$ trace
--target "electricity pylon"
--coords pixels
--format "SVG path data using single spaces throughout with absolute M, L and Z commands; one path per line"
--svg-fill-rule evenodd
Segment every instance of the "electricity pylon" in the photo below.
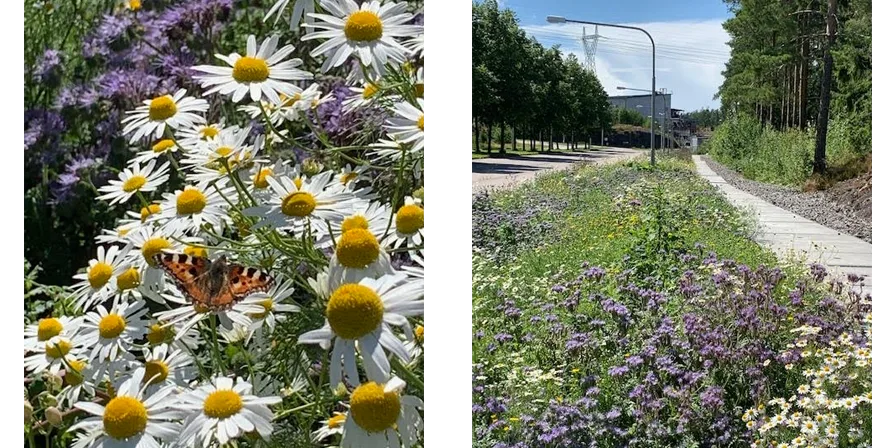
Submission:
M 583 27 L 582 42 L 585 52 L 585 59 L 586 66 L 596 74 L 596 64 L 595 59 L 597 44 L 599 36 L 597 31 L 597 27 L 595 24 L 594 30 L 594 34 L 587 36 L 585 27 Z

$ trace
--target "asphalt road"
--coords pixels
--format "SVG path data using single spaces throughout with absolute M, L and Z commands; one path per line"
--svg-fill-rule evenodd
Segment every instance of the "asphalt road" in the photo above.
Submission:
M 553 170 L 566 168 L 578 162 L 609 163 L 638 156 L 644 154 L 650 154 L 646 151 L 626 148 L 604 148 L 592 151 L 581 151 L 573 153 L 557 154 L 544 154 L 524 156 L 514 156 L 506 158 L 489 158 L 472 160 L 472 186 L 474 192 L 486 189 L 507 188 L 532 179 L 540 173 Z

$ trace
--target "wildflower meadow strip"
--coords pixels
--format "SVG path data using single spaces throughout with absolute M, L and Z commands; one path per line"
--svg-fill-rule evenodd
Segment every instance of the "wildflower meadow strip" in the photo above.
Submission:
M 474 447 L 639 446 L 859 446 L 870 441 L 871 298 L 862 292 L 861 277 L 834 278 L 821 265 L 774 264 L 774 258 L 745 238 L 750 228 L 716 191 L 679 163 L 662 159 L 657 173 L 636 162 L 596 168 L 585 167 L 546 176 L 529 188 L 493 195 L 474 207 L 474 222 L 485 222 L 498 212 L 522 217 L 500 239 L 473 249 L 474 367 L 472 376 Z M 516 198 L 532 193 L 536 203 L 554 204 L 551 198 L 564 198 L 565 204 L 542 218 L 550 221 L 549 231 L 541 235 L 527 233 L 538 226 L 523 216 L 538 215 L 540 207 L 517 207 Z
M 147 87 L 142 104 L 115 116 L 132 154 L 113 178 L 97 189 L 96 201 L 110 204 L 121 214 L 115 226 L 98 234 L 96 254 L 59 299 L 25 327 L 25 433 L 30 446 L 119 447 L 200 446 L 290 446 L 339 445 L 353 447 L 422 446 L 424 205 L 423 198 L 423 49 L 422 2 L 356 2 L 352 0 L 278 1 L 265 17 L 278 31 L 266 36 L 244 35 L 241 45 L 185 67 L 178 82 Z M 129 18 L 144 15 L 142 2 L 129 1 L 120 15 L 104 17 L 99 29 L 129 28 Z M 105 54 L 109 42 L 98 37 L 84 44 L 91 54 Z M 148 13 L 161 20 L 186 7 L 176 5 Z

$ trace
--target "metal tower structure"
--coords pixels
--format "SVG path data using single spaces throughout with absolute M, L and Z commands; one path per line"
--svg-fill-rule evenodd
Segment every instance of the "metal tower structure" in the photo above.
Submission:
M 583 26 L 582 43 L 584 48 L 586 61 L 585 59 L 586 66 L 596 74 L 596 68 L 595 57 L 597 48 L 598 38 L 600 37 L 598 34 L 597 27 L 595 24 L 594 30 L 594 34 L 590 35 L 586 34 L 586 28 Z

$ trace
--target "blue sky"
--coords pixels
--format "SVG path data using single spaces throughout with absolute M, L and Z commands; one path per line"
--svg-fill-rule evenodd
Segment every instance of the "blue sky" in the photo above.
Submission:
M 546 15 L 560 15 L 568 18 L 639 26 L 651 33 L 657 44 L 656 74 L 658 87 L 672 92 L 673 107 L 690 111 L 705 107 L 718 107 L 720 102 L 712 99 L 723 79 L 721 73 L 728 58 L 727 35 L 720 25 L 731 15 L 722 0 L 630 0 L 626 1 L 516 0 L 499 0 L 499 4 L 515 11 L 522 27 L 546 46 L 559 45 L 564 52 L 575 54 L 581 61 L 585 61 L 584 48 L 581 41 L 582 24 L 548 25 L 545 20 Z M 649 89 L 651 70 L 650 46 L 646 36 L 641 32 L 600 27 L 596 51 L 595 70 L 604 87 L 611 96 L 636 93 L 617 90 L 616 86 L 623 86 Z M 587 33 L 593 33 L 593 27 L 587 27 Z

